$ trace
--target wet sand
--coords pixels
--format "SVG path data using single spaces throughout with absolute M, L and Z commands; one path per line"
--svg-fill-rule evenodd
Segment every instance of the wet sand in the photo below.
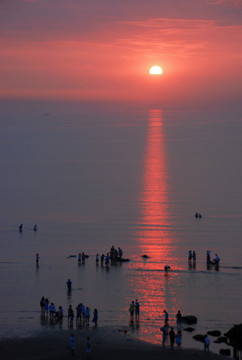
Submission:
M 120 329 L 100 328 L 102 327 L 76 330 L 58 330 L 54 329 L 39 333 L 27 338 L 22 338 L 0 339 L 0 356 L 1 360 L 51 360 L 81 359 L 114 360 L 133 360 L 137 359 L 142 360 L 156 360 L 161 359 L 174 360 L 178 359 L 182 360 L 203 359 L 217 360 L 225 358 L 213 353 L 208 354 L 201 350 L 183 349 L 179 350 L 175 347 L 172 351 L 168 345 L 164 348 L 160 345 L 155 345 L 139 341 L 131 336 L 130 334 L 126 334 Z M 74 353 L 71 352 L 70 343 L 70 335 L 73 332 L 76 344 Z M 90 337 L 91 347 L 91 351 L 87 358 L 86 347 L 86 341 L 88 335 Z

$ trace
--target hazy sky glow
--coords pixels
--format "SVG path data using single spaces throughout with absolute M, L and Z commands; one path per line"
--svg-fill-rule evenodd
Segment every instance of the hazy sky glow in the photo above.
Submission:
M 155 101 L 161 104 L 179 104 L 192 102 L 197 105 L 217 103 L 232 106 L 240 106 L 242 90 L 242 0 L 169 0 L 124 0 L 120 2 L 108 0 L 2 0 L 0 7 L 0 98 L 15 98 L 101 100 Z M 148 75 L 149 68 L 154 65 L 161 65 L 164 74 L 158 79 Z

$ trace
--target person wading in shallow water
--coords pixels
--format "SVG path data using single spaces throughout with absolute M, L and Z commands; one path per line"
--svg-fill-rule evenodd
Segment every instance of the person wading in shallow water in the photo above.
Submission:
M 98 313 L 97 309 L 94 309 L 92 322 L 96 323 L 95 324 L 96 327 L 97 325 L 98 317 Z
M 177 329 L 177 331 L 180 331 L 181 330 L 182 322 L 182 316 L 180 311 L 179 309 L 176 315 Z
M 73 326 L 74 314 L 72 307 L 72 305 L 69 305 L 68 312 L 68 326 L 71 327 Z
M 137 299 L 136 298 L 135 305 L 135 318 L 138 322 L 139 321 L 140 307 L 140 305 Z
M 175 333 L 173 327 L 171 327 L 171 329 L 169 333 L 170 341 L 170 346 L 172 350 L 174 348 L 175 338 Z
M 165 319 L 165 324 L 167 324 L 169 320 L 169 316 L 167 311 L 165 309 L 163 310 Z
M 66 281 L 68 291 L 71 291 L 72 287 L 72 282 L 69 278 L 67 282 Z
M 43 295 L 40 301 L 41 313 L 41 317 L 44 317 L 45 313 L 45 299 Z
M 134 319 L 134 312 L 135 308 L 134 301 L 132 301 L 129 308 L 130 316 L 130 321 L 133 321 Z

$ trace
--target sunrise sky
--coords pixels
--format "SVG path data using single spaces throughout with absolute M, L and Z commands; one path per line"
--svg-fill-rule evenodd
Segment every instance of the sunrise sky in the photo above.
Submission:
M 156 102 L 162 105 L 179 106 L 186 103 L 195 105 L 239 107 L 241 102 L 242 84 L 242 0 L 111 0 L 0 0 L 0 99 L 50 99 L 114 101 Z M 149 68 L 154 65 L 162 66 L 163 76 L 149 76 Z

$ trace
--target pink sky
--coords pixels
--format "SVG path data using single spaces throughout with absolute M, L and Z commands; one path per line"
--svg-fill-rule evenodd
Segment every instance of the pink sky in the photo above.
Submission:
M 0 8 L 0 98 L 23 98 L 97 100 L 122 100 L 149 102 L 156 102 L 162 105 L 172 106 L 192 103 L 198 105 L 224 104 L 230 106 L 236 106 L 241 103 L 242 84 L 242 0 L 125 0 L 121 2 L 108 0 L 1 0 Z M 151 77 L 147 73 L 152 65 L 160 65 L 165 73 L 161 76 Z

